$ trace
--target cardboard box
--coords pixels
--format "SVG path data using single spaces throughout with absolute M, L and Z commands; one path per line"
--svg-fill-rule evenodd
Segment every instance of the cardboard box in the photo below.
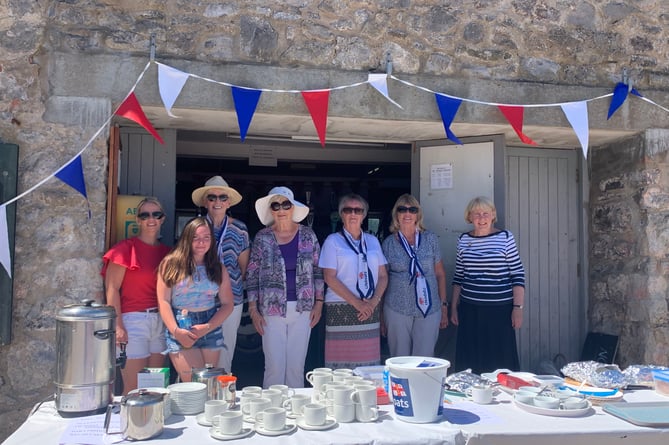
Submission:
M 144 388 L 159 387 L 166 388 L 169 384 L 170 373 L 169 368 L 145 368 L 138 373 L 138 388 Z

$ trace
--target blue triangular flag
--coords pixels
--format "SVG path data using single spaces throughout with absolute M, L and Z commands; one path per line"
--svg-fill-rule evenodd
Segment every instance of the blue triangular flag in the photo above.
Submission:
M 607 120 L 611 118 L 612 116 L 617 110 L 625 101 L 629 92 L 629 86 L 619 81 L 614 90 L 608 113 Z
M 55 176 L 62 181 L 76 190 L 85 197 L 88 203 L 86 188 L 83 171 L 81 156 L 79 155 L 70 162 L 55 173 Z M 88 214 L 89 220 L 91 217 L 90 204 L 89 205 Z
M 463 100 L 452 98 L 435 92 L 435 97 L 442 119 L 446 134 L 448 139 L 460 145 L 464 145 L 462 143 L 449 128 Z
M 262 91 L 260 90 L 243 88 L 232 86 L 232 95 L 237 115 L 240 132 L 240 137 L 242 141 L 244 141 Z

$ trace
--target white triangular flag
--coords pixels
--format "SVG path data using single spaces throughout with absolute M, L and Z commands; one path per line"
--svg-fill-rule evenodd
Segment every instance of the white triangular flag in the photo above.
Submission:
M 582 101 L 580 102 L 573 102 L 562 104 L 561 107 L 567 119 L 570 123 L 578 138 L 581 144 L 584 157 L 587 159 L 589 140 L 589 129 L 588 118 L 587 101 Z
M 371 85 L 392 103 L 403 110 L 403 107 L 389 97 L 387 86 L 387 74 L 379 73 L 368 73 L 368 83 Z
M 11 270 L 11 260 L 9 244 L 8 231 L 7 219 L 6 212 L 6 205 L 2 205 L 0 208 L 0 263 L 2 264 L 10 278 L 12 277 Z
M 166 109 L 167 113 L 170 117 L 177 117 L 170 111 L 180 93 L 190 74 L 162 64 L 158 64 L 158 73 L 159 89 L 160 95 Z

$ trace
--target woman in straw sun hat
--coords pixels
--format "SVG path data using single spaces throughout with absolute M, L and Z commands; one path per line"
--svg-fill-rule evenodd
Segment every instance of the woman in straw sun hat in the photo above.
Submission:
M 266 196 L 257 200 L 255 206 L 260 221 L 267 227 L 259 231 L 253 242 L 247 273 L 246 283 L 250 314 L 255 328 L 262 337 L 265 359 L 264 388 L 276 384 L 285 384 L 294 388 L 304 387 L 304 368 L 311 330 L 318 322 L 321 316 L 324 284 L 321 270 L 318 266 L 320 246 L 313 229 L 298 223 L 308 215 L 310 208 L 294 199 L 293 191 L 286 187 L 274 187 Z
M 234 299 L 234 306 L 232 314 L 226 319 L 222 326 L 225 346 L 221 352 L 219 359 L 218 366 L 230 372 L 237 339 L 237 332 L 240 325 L 243 310 L 243 282 L 249 258 L 250 242 L 248 231 L 245 223 L 228 215 L 228 209 L 243 200 L 241 195 L 220 176 L 214 176 L 206 181 L 204 186 L 196 189 L 192 192 L 192 199 L 194 204 L 207 210 L 206 218 L 213 228 L 215 246 L 220 262 L 226 267 L 231 283 Z

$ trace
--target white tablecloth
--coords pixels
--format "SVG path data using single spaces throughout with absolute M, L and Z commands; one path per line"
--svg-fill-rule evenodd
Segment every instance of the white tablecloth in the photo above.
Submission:
M 384 445 L 423 444 L 476 445 L 483 444 L 506 445 L 536 445 L 590 445 L 620 443 L 665 445 L 669 443 L 669 429 L 639 427 L 603 412 L 600 407 L 595 407 L 590 415 L 577 418 L 563 418 L 543 416 L 526 412 L 515 406 L 509 396 L 501 393 L 491 405 L 476 405 L 463 399 L 452 398 L 454 403 L 445 405 L 444 421 L 431 424 L 412 424 L 396 419 L 391 405 L 379 406 L 382 415 L 376 423 L 355 423 L 341 424 L 328 431 L 306 431 L 298 428 L 295 432 L 283 436 L 269 437 L 254 433 L 244 439 L 235 440 L 229 443 L 246 445 L 255 444 L 363 444 Z M 56 411 L 53 402 L 46 403 L 6 440 L 2 445 L 56 445 L 70 422 L 78 420 L 61 418 Z M 209 435 L 208 428 L 198 425 L 194 416 L 173 416 L 167 420 L 163 434 L 150 442 L 184 445 L 188 444 L 221 443 Z M 669 401 L 649 390 L 625 393 L 625 401 Z M 297 391 L 310 393 L 309 389 Z M 114 441 L 121 436 L 113 436 Z

